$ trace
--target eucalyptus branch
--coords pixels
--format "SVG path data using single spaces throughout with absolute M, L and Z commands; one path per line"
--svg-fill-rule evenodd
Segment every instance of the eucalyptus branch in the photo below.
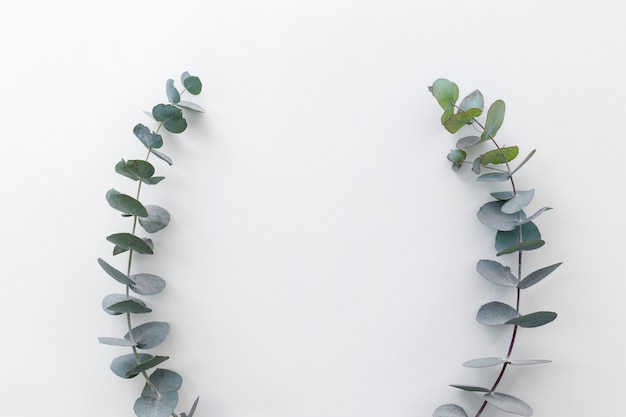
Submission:
M 166 82 L 167 104 L 156 104 L 149 115 L 160 124 L 154 132 L 142 124 L 137 124 L 133 130 L 134 135 L 149 150 L 144 160 L 122 160 L 115 165 L 115 172 L 137 183 L 135 198 L 111 188 L 105 197 L 111 207 L 121 212 L 123 217 L 132 217 L 131 233 L 116 233 L 108 236 L 107 240 L 114 244 L 113 256 L 128 252 L 125 274 L 102 259 L 97 260 L 107 274 L 126 287 L 123 294 L 110 294 L 103 299 L 102 306 L 107 314 L 125 316 L 127 332 L 123 338 L 105 337 L 98 338 L 101 343 L 117 346 L 130 347 L 132 353 L 120 356 L 112 360 L 111 369 L 117 375 L 126 379 L 141 375 L 146 382 L 140 397 L 135 401 L 134 410 L 138 417 L 179 417 L 175 410 L 178 404 L 178 392 L 182 384 L 182 377 L 174 371 L 156 367 L 170 358 L 166 356 L 155 356 L 138 351 L 151 349 L 161 344 L 169 334 L 169 324 L 165 322 L 148 322 L 133 328 L 132 319 L 134 314 L 146 314 L 152 311 L 141 298 L 129 295 L 131 291 L 140 295 L 148 296 L 160 293 L 165 288 L 165 280 L 155 275 L 145 273 L 131 274 L 135 253 L 141 255 L 153 255 L 154 244 L 151 239 L 137 236 L 138 223 L 146 233 L 156 233 L 169 225 L 170 215 L 166 209 L 156 205 L 144 205 L 140 199 L 143 184 L 155 185 L 161 182 L 165 177 L 155 175 L 155 168 L 148 160 L 151 154 L 172 165 L 172 159 L 158 150 L 163 144 L 163 137 L 158 133 L 163 126 L 169 133 L 178 134 L 186 130 L 187 122 L 183 115 L 183 109 L 203 113 L 202 107 L 194 103 L 181 101 L 179 92 L 171 79 Z M 186 91 L 195 96 L 202 91 L 200 79 L 185 72 L 180 77 Z M 181 417 L 193 417 L 197 404 L 197 398 L 189 413 L 181 413 Z M 157 368 L 149 375 L 147 370 Z
M 480 260 L 477 265 L 477 272 L 493 284 L 516 289 L 515 308 L 499 301 L 492 301 L 480 307 L 476 317 L 479 323 L 491 326 L 512 326 L 512 333 L 505 357 L 500 358 L 488 357 L 467 361 L 462 365 L 474 368 L 501 366 L 500 372 L 489 388 L 471 385 L 451 385 L 461 390 L 482 393 L 483 401 L 474 417 L 480 417 L 488 405 L 507 412 L 523 416 L 532 416 L 532 410 L 530 406 L 518 398 L 496 391 L 510 365 L 529 365 L 545 363 L 550 360 L 525 359 L 519 360 L 511 359 L 519 328 L 533 328 L 547 324 L 556 318 L 556 312 L 542 311 L 526 314 L 521 313 L 521 291 L 541 281 L 562 264 L 558 263 L 540 269 L 522 278 L 523 252 L 538 249 L 544 245 L 541 235 L 533 220 L 550 208 L 544 207 L 528 218 L 523 210 L 532 202 L 534 190 L 518 190 L 513 176 L 534 154 L 534 150 L 512 171 L 509 163 L 519 155 L 518 146 L 500 146 L 495 139 L 504 119 L 505 105 L 502 100 L 496 100 L 489 108 L 484 124 L 475 119 L 483 113 L 484 99 L 480 91 L 476 90 L 467 96 L 457 105 L 459 94 L 458 85 L 446 79 L 437 79 L 429 89 L 444 111 L 441 122 L 450 133 L 455 133 L 470 124 L 481 136 L 463 136 L 457 142 L 457 147 L 447 155 L 455 172 L 470 163 L 478 181 L 509 182 L 512 190 L 490 193 L 494 199 L 483 205 L 478 212 L 478 218 L 485 225 L 496 230 L 495 248 L 498 256 L 517 254 L 517 276 L 511 272 L 511 268 L 492 260 Z M 433 417 L 468 417 L 467 413 L 461 406 L 454 404 L 444 404 L 434 411 Z M 477 156 L 472 162 L 467 161 L 467 150 L 488 140 L 496 148 Z M 480 174 L 485 169 L 497 172 Z M 497 165 L 504 165 L 505 169 L 496 168 Z

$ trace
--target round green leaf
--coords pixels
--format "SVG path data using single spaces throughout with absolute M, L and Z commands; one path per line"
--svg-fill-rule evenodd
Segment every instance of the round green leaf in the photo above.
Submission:
M 150 233 L 154 233 L 164 228 L 168 225 L 170 220 L 170 216 L 169 212 L 165 209 L 159 206 L 155 205 L 147 205 L 145 207 L 147 211 L 147 216 L 138 218 L 139 222 L 146 232 Z
M 479 90 L 475 90 L 463 99 L 459 105 L 459 111 L 466 111 L 472 109 L 480 110 L 481 114 L 484 107 L 484 99 L 482 94 Z
M 132 378 L 140 372 L 138 372 L 133 375 L 129 375 L 128 371 L 135 367 L 137 364 L 134 354 L 127 354 L 122 356 L 115 358 L 112 362 L 110 367 L 113 372 L 118 376 L 125 379 Z M 146 361 L 152 358 L 152 355 L 147 354 L 143 353 L 139 353 L 139 360 L 142 362 Z
M 143 349 L 150 349 L 155 347 L 162 343 L 168 335 L 170 328 L 168 322 L 147 322 L 132 329 L 133 338 L 130 337 L 130 332 L 125 335 L 123 339 L 130 340 L 134 340 L 138 348 Z
M 106 199 L 110 206 L 115 209 L 127 214 L 134 216 L 142 217 L 146 217 L 148 213 L 145 207 L 139 201 L 132 197 L 121 193 L 114 189 L 110 189 L 106 194 Z
M 516 310 L 512 307 L 504 303 L 494 301 L 481 306 L 477 314 L 476 318 L 479 323 L 486 325 L 497 325 L 508 324 L 507 322 L 517 316 Z
M 454 108 L 454 106 L 459 96 L 459 91 L 458 87 L 455 83 L 450 81 L 446 79 L 437 79 L 429 89 L 440 105 L 444 111 L 447 111 Z
M 159 393 L 172 392 L 176 392 L 181 388 L 183 380 L 181 376 L 177 373 L 166 369 L 157 369 L 150 375 L 150 379 Z M 141 395 L 147 397 L 156 397 L 151 387 L 146 383 Z
M 505 324 L 514 325 L 526 328 L 532 328 L 542 326 L 555 320 L 557 316 L 557 314 L 553 312 L 543 311 L 532 313 L 520 316 L 507 321 Z
M 180 100 L 180 95 L 178 91 L 174 85 L 174 80 L 170 79 L 166 81 L 166 94 L 170 103 L 177 104 Z
M 149 178 L 153 176 L 155 171 L 154 167 L 149 162 L 142 160 L 132 160 L 126 161 L 122 159 L 115 167 L 115 171 L 120 174 L 134 180 L 145 179 Z
M 130 286 L 131 290 L 138 294 L 145 295 L 154 295 L 159 293 L 165 288 L 166 284 L 165 280 L 155 275 L 143 273 L 139 274 L 131 275 L 131 279 L 135 281 L 135 284 Z
M 446 404 L 437 408 L 434 412 L 432 417 L 467 417 L 467 413 L 459 406 L 455 404 Z
M 200 80 L 197 76 L 191 76 L 186 70 L 181 76 L 181 80 L 184 86 L 190 94 L 195 95 L 199 95 L 202 89 L 202 84 Z
M 170 133 L 181 133 L 186 129 L 187 125 L 186 121 L 183 117 L 181 108 L 168 104 L 157 104 L 152 110 L 154 118 L 158 121 L 163 123 L 163 125 Z
M 519 233 L 517 228 L 512 231 L 498 231 L 496 235 L 495 246 L 496 251 L 500 251 L 519 243 Z M 528 241 L 541 239 L 541 235 L 536 225 L 532 222 L 529 222 L 522 225 L 522 241 Z

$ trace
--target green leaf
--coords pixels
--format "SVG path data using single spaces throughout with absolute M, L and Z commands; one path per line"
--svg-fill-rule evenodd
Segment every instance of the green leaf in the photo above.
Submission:
M 504 249 L 497 253 L 497 256 L 508 254 L 520 251 L 528 251 L 537 249 L 543 246 L 546 243 L 542 240 L 538 239 L 536 240 L 530 240 L 521 242 Z
M 455 172 L 459 170 L 464 162 L 467 155 L 465 151 L 457 149 L 453 150 L 447 155 L 447 159 L 453 163 L 452 167 Z
M 481 114 L 484 107 L 484 99 L 482 94 L 479 90 L 475 90 L 463 99 L 459 105 L 459 111 L 466 111 L 471 109 L 480 110 L 480 112 L 477 116 Z
M 488 111 L 484 130 L 480 138 L 484 141 L 491 139 L 495 137 L 503 122 L 504 117 L 505 113 L 505 105 L 504 101 L 500 100 L 496 100 L 490 107 Z
M 152 177 L 144 179 L 143 182 L 148 185 L 154 185 L 159 183 L 160 182 L 166 178 L 162 176 L 154 176 L 156 177 Z M 154 153 L 154 150 L 151 152 Z
M 558 263 L 542 268 L 533 272 L 527 276 L 518 284 L 518 288 L 525 289 L 541 281 L 559 267 L 563 263 Z
M 515 309 L 507 304 L 497 301 L 490 302 L 481 306 L 477 314 L 476 319 L 479 323 L 490 326 L 506 324 L 509 320 L 517 316 L 517 313 Z
M 481 141 L 481 138 L 478 136 L 468 136 L 459 139 L 456 144 L 457 149 L 466 149 L 475 145 Z
M 168 335 L 170 328 L 168 322 L 147 322 L 132 329 L 133 338 L 130 337 L 130 332 L 124 336 L 124 340 L 134 340 L 138 348 L 143 349 L 150 349 L 155 347 L 162 343 Z
M 167 392 L 157 397 L 155 396 L 143 396 L 137 399 L 134 406 L 134 411 L 138 417 L 169 417 L 174 411 L 178 402 L 178 392 Z
M 128 375 L 128 371 L 136 366 L 137 362 L 133 354 L 128 354 L 115 358 L 112 362 L 110 368 L 117 376 L 127 379 L 132 378 L 138 374 Z M 143 362 L 148 360 L 152 358 L 152 355 L 147 354 L 143 353 L 139 353 L 139 360 Z
M 114 304 L 107 307 L 107 310 L 119 314 L 133 313 L 134 314 L 141 314 L 150 313 L 152 310 L 146 307 L 144 303 L 140 303 L 132 299 L 127 299 Z
M 495 366 L 503 364 L 508 361 L 505 359 L 494 357 L 488 357 L 486 358 L 482 358 L 470 360 L 463 363 L 462 366 L 472 368 L 482 368 Z
M 433 413 L 433 417 L 467 417 L 467 413 L 465 412 L 463 408 L 455 404 L 446 404 L 437 408 Z
M 133 376 L 137 374 L 152 368 L 169 359 L 169 357 L 165 356 L 155 356 L 150 359 L 143 361 L 127 371 L 126 374 L 128 377 Z
M 149 162 L 142 160 L 133 160 L 125 161 L 123 158 L 115 167 L 116 172 L 133 180 L 144 180 L 150 178 L 154 174 L 155 170 L 153 166 Z
M 515 230 L 518 225 L 518 219 L 517 214 L 511 214 L 503 213 L 501 209 L 504 203 L 501 201 L 492 201 L 483 205 L 479 210 L 477 216 L 480 221 L 485 225 L 494 229 L 502 231 L 508 231 Z
M 500 251 L 518 243 L 519 241 L 519 232 L 517 227 L 512 231 L 498 231 L 496 235 L 495 246 L 496 251 Z M 541 239 L 541 235 L 536 225 L 532 222 L 529 222 L 522 225 L 522 241 L 536 240 Z
M 446 130 L 451 133 L 455 133 L 459 130 L 464 126 L 469 124 L 473 121 L 475 117 L 479 116 L 483 111 L 479 109 L 470 109 L 466 111 L 460 111 L 456 114 L 452 115 L 443 123 Z
M 510 177 L 507 173 L 503 173 L 497 172 L 495 173 L 487 173 L 480 176 L 475 180 L 480 181 L 490 181 L 497 182 L 508 181 Z
M 141 299 L 134 297 L 128 297 L 124 294 L 109 294 L 103 298 L 102 303 L 102 307 L 105 312 L 111 315 L 117 315 L 122 314 L 126 311 L 118 311 L 131 308 L 120 304 L 121 303 L 127 301 L 131 301 L 138 306 L 132 307 L 135 309 L 140 310 L 141 313 L 147 313 L 151 311 Z M 115 309 L 110 309 L 115 305 Z
M 181 133 L 186 129 L 187 123 L 182 114 L 182 110 L 175 106 L 168 104 L 159 104 L 154 106 L 152 112 L 155 119 L 163 124 L 164 128 L 172 133 Z
M 515 287 L 518 283 L 517 279 L 511 272 L 511 268 L 491 260 L 480 260 L 477 265 L 476 269 L 479 274 L 492 283 L 503 286 Z
M 117 346 L 129 347 L 137 345 L 135 343 L 125 339 L 114 338 L 110 337 L 98 337 L 98 339 L 99 343 L 116 346 Z
M 541 311 L 539 312 L 531 313 L 526 315 L 522 315 L 512 319 L 508 320 L 505 324 L 512 325 L 516 325 L 520 327 L 527 328 L 532 328 L 541 326 L 551 322 L 556 319 L 557 315 L 555 312 Z
M 141 239 L 136 236 L 129 233 L 118 233 L 109 236 L 105 239 L 122 249 L 135 251 L 141 254 L 153 254 L 153 250 L 145 241 Z
M 144 273 L 139 274 L 131 275 L 131 279 L 135 281 L 135 284 L 130 286 L 130 289 L 134 292 L 138 294 L 145 295 L 154 295 L 159 293 L 165 288 L 166 284 L 165 280 L 155 275 Z
M 526 191 L 519 191 L 510 199 L 502 206 L 502 212 L 509 214 L 513 214 L 521 211 L 532 201 L 534 194 L 534 189 Z
M 195 103 L 190 102 L 186 101 L 179 101 L 176 105 L 183 108 L 193 111 L 203 113 L 205 112 L 205 109 L 201 106 Z
M 150 233 L 154 233 L 164 228 L 168 225 L 170 220 L 170 216 L 169 212 L 165 209 L 159 206 L 155 205 L 147 205 L 145 207 L 147 211 L 147 216 L 138 219 L 140 224 L 146 232 Z
M 190 75 L 186 70 L 181 76 L 181 80 L 184 86 L 190 94 L 195 95 L 199 95 L 202 90 L 202 85 L 200 80 L 198 77 Z
M 125 274 L 110 265 L 105 261 L 98 257 L 98 262 L 102 269 L 113 278 L 119 282 L 125 285 L 132 285 L 136 283 Z
M 536 150 L 534 150 L 529 153 L 529 154 L 511 173 L 510 175 L 512 176 L 523 166 L 528 162 L 535 153 Z
M 484 395 L 484 399 L 491 405 L 503 411 L 514 414 L 528 417 L 533 415 L 533 412 L 530 406 L 522 401 L 512 396 L 496 392 L 490 392 Z
M 153 154 L 170 165 L 170 167 L 173 163 L 171 158 L 161 152 L 157 151 L 153 149 L 151 153 Z
M 511 161 L 517 157 L 519 153 L 519 148 L 516 146 L 509 147 L 505 147 L 486 152 L 486 153 L 481 156 L 481 162 L 483 165 L 494 164 L 502 164 Z
M 163 145 L 163 141 L 161 135 L 155 133 L 150 131 L 147 127 L 142 124 L 138 124 L 134 127 L 133 132 L 138 139 L 143 143 L 146 148 L 150 149 L 155 148 L 159 148 Z
M 451 386 L 458 389 L 466 391 L 475 392 L 489 392 L 490 390 L 486 388 L 482 387 L 465 385 L 449 385 Z
M 145 207 L 139 201 L 132 197 L 121 193 L 114 189 L 110 189 L 106 194 L 106 199 L 110 206 L 115 209 L 127 214 L 134 216 L 142 217 L 146 217 L 148 213 Z
M 174 80 L 170 79 L 166 81 L 166 94 L 168 99 L 170 103 L 176 104 L 180 102 L 180 94 L 174 85 Z
M 429 89 L 440 105 L 444 111 L 449 111 L 450 109 L 454 109 L 454 106 L 459 97 L 459 91 L 458 87 L 455 83 L 450 81 L 446 79 L 437 79 Z

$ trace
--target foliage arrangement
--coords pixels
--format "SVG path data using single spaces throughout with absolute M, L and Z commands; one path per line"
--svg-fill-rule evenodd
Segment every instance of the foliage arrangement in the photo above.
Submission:
M 512 355 L 519 328 L 532 328 L 544 325 L 554 320 L 558 314 L 548 311 L 541 311 L 521 314 L 520 304 L 522 291 L 540 282 L 562 264 L 557 262 L 523 276 L 523 252 L 540 249 L 545 243 L 534 220 L 550 208 L 544 207 L 528 217 L 524 211 L 534 197 L 534 189 L 518 190 L 514 177 L 520 168 L 525 165 L 534 154 L 534 149 L 513 169 L 510 163 L 517 158 L 520 149 L 516 146 L 501 146 L 494 140 L 504 120 L 505 102 L 497 99 L 489 108 L 483 125 L 477 118 L 483 113 L 484 97 L 477 89 L 457 103 L 460 91 L 456 84 L 446 79 L 438 79 L 428 88 L 444 111 L 440 121 L 448 132 L 455 133 L 468 126 L 479 133 L 458 138 L 455 148 L 447 157 L 456 173 L 466 164 L 477 176 L 477 181 L 501 182 L 508 183 L 510 189 L 491 193 L 492 200 L 484 204 L 478 211 L 478 219 L 485 225 L 496 230 L 495 242 L 496 256 L 512 255 L 513 259 L 513 268 L 497 261 L 484 259 L 478 261 L 476 269 L 481 276 L 493 284 L 511 288 L 515 295 L 515 306 L 499 301 L 493 301 L 479 307 L 476 318 L 479 323 L 489 326 L 501 326 L 510 328 L 512 333 L 506 353 L 503 357 L 486 357 L 467 361 L 463 365 L 471 368 L 500 367 L 500 371 L 495 381 L 488 387 L 468 385 L 451 385 L 458 389 L 482 394 L 483 402 L 474 417 L 480 417 L 488 405 L 509 413 L 529 417 L 534 413 L 528 404 L 514 396 L 496 391 L 508 367 L 526 365 L 543 364 L 551 361 L 539 359 L 514 359 Z M 460 405 L 446 404 L 435 409 L 433 417 L 468 417 L 467 413 Z M 480 154 L 473 159 L 468 159 L 469 149 Z M 487 146 L 490 150 L 482 152 Z
M 134 136 L 148 149 L 144 160 L 121 160 L 115 166 L 115 172 L 137 183 L 134 197 L 111 188 L 106 194 L 106 199 L 111 207 L 131 220 L 130 231 L 111 234 L 105 238 L 113 244 L 113 256 L 127 253 L 124 273 L 99 257 L 98 262 L 106 274 L 124 286 L 123 292 L 105 296 L 101 306 L 107 314 L 124 316 L 127 332 L 122 338 L 99 337 L 100 343 L 128 348 L 133 352 L 114 358 L 110 367 L 117 376 L 127 379 L 141 375 L 145 381 L 145 385 L 134 405 L 134 411 L 138 417 L 179 417 L 175 412 L 178 402 L 178 392 L 182 384 L 182 377 L 174 371 L 156 367 L 167 360 L 168 356 L 151 355 L 140 351 L 149 350 L 161 344 L 167 336 L 170 328 L 167 322 L 148 321 L 136 326 L 133 324 L 137 315 L 144 315 L 152 311 L 143 299 L 131 295 L 131 291 L 144 297 L 160 293 L 166 286 L 165 280 L 158 276 L 147 273 L 132 273 L 133 255 L 153 255 L 154 245 L 152 239 L 138 236 L 138 225 L 147 233 L 152 234 L 166 227 L 170 219 L 169 211 L 160 206 L 143 204 L 140 200 L 142 185 L 151 186 L 160 183 L 165 177 L 155 175 L 155 167 L 147 160 L 152 155 L 172 166 L 172 159 L 158 150 L 163 144 L 163 136 L 159 133 L 163 127 L 168 133 L 179 134 L 186 130 L 187 122 L 183 115 L 183 109 L 198 112 L 204 112 L 202 107 L 194 103 L 180 100 L 181 95 L 186 92 L 195 95 L 201 94 L 202 86 L 200 79 L 185 72 L 180 76 L 184 90 L 179 92 L 171 78 L 166 83 L 166 92 L 168 103 L 155 105 L 150 112 L 145 112 L 157 125 L 154 131 L 142 124 L 137 124 L 133 130 Z M 197 397 L 188 414 L 183 412 L 180 417 L 193 417 L 198 401 Z

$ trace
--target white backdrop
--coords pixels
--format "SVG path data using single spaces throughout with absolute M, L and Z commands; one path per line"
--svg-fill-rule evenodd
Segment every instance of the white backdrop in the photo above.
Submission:
M 527 291 L 522 305 L 527 310 L 555 310 L 560 317 L 547 327 L 520 331 L 516 356 L 553 359 L 553 364 L 509 370 L 500 388 L 529 402 L 538 417 L 613 415 L 623 394 L 625 319 L 623 164 L 626 147 L 621 127 L 626 78 L 624 14 L 615 1 L 389 1 L 185 0 L 118 2 L 5 2 L 0 13 L 2 157 L 2 288 L 0 298 L 2 332 L 0 399 L 5 414 L 13 416 L 129 416 L 142 385 L 140 379 L 122 380 L 107 369 L 112 359 L 126 350 L 98 344 L 97 336 L 123 336 L 124 320 L 101 312 L 100 299 L 120 286 L 101 271 L 95 260 L 100 256 L 121 268 L 104 236 L 129 228 L 107 205 L 103 194 L 111 187 L 130 193 L 134 186 L 113 172 L 116 161 L 145 156 L 131 129 L 137 122 L 150 123 L 141 111 L 163 100 L 165 80 L 187 70 L 203 79 L 204 93 L 196 99 L 208 112 L 191 118 L 188 132 L 164 145 L 175 165 L 155 164 L 166 181 L 144 193 L 144 201 L 165 206 L 174 216 L 169 228 L 155 236 L 157 255 L 137 261 L 137 268 L 166 277 L 168 289 L 152 301 L 152 319 L 171 322 L 171 335 L 155 352 L 172 356 L 165 365 L 183 374 L 182 410 L 201 395 L 198 417 L 427 417 L 441 403 L 458 402 L 475 411 L 479 397 L 450 388 L 448 383 L 490 385 L 497 370 L 469 370 L 459 365 L 467 359 L 505 354 L 509 332 L 478 325 L 473 318 L 479 304 L 511 296 L 481 279 L 473 270 L 478 259 L 493 258 L 492 233 L 474 215 L 495 187 L 473 182 L 472 175 L 452 173 L 445 158 L 455 141 L 439 124 L 440 109 L 426 88 L 439 76 L 458 82 L 463 94 L 479 87 L 489 103 L 500 97 L 508 104 L 500 141 L 538 152 L 518 177 L 520 188 L 537 188 L 533 207 L 554 206 L 537 221 L 547 245 L 527 256 L 529 269 L 561 261 L 565 264 L 547 280 Z

